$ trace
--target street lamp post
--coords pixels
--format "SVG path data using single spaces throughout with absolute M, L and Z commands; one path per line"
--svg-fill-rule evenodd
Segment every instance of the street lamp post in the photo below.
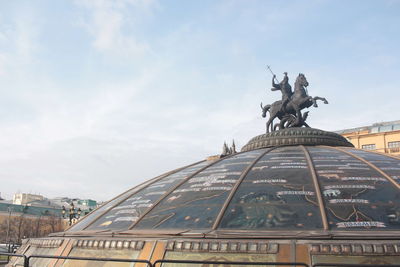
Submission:
M 6 238 L 6 242 L 8 247 L 8 251 L 10 254 L 10 242 L 9 238 L 10 230 L 10 222 L 12 209 L 10 206 L 6 209 L 8 209 L 8 214 L 9 212 L 8 217 L 7 229 Z
M 75 222 L 75 218 L 77 220 L 79 219 L 81 214 L 81 209 L 79 208 L 77 209 L 76 210 L 74 205 L 71 201 L 70 207 L 68 211 L 69 224 L 70 226 Z M 64 219 L 67 217 L 67 211 L 65 207 L 66 206 L 62 206 L 62 215 Z

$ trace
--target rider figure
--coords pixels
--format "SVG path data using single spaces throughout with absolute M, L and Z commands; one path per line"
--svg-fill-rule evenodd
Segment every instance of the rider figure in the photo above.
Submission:
M 274 80 L 276 77 L 276 75 L 273 75 L 272 82 L 273 89 L 272 87 L 271 90 L 271 91 L 275 91 L 280 90 L 282 93 L 282 102 L 281 111 L 285 113 L 286 113 L 286 107 L 293 93 L 291 87 L 289 83 L 289 79 L 287 75 L 287 72 L 284 72 L 284 77 L 282 81 L 278 84 L 275 83 Z

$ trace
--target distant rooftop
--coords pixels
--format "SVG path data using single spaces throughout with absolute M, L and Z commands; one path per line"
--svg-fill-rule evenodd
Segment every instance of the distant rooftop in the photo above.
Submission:
M 335 131 L 335 133 L 342 134 L 354 132 L 366 131 L 367 130 L 371 133 L 387 132 L 391 131 L 400 130 L 400 120 L 395 120 L 397 121 L 393 121 L 385 122 L 375 123 L 369 126 L 365 126 L 361 127 L 346 129 Z

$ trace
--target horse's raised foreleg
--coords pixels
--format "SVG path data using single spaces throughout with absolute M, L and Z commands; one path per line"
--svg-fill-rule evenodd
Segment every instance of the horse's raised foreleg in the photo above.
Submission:
M 318 107 L 318 105 L 316 99 L 310 96 L 308 98 L 309 102 L 310 100 L 313 104 L 313 107 Z
M 316 103 L 317 100 L 320 100 L 324 102 L 324 104 L 328 104 L 328 102 L 325 98 L 317 96 L 316 96 L 312 98 L 314 100 L 312 101 Z

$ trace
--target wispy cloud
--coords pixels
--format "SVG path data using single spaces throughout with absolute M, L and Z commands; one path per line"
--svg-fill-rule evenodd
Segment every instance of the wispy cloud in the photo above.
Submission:
M 93 39 L 92 44 L 94 48 L 103 53 L 111 53 L 114 57 L 115 55 L 124 56 L 142 56 L 151 50 L 149 46 L 145 41 L 141 40 L 134 35 L 135 27 L 139 27 L 141 18 L 151 15 L 152 9 L 158 5 L 154 0 L 123 0 L 119 1 L 109 0 L 96 0 L 94 1 L 86 0 L 84 1 L 76 1 L 77 5 L 86 9 L 87 15 L 81 18 L 82 26 L 92 35 Z

